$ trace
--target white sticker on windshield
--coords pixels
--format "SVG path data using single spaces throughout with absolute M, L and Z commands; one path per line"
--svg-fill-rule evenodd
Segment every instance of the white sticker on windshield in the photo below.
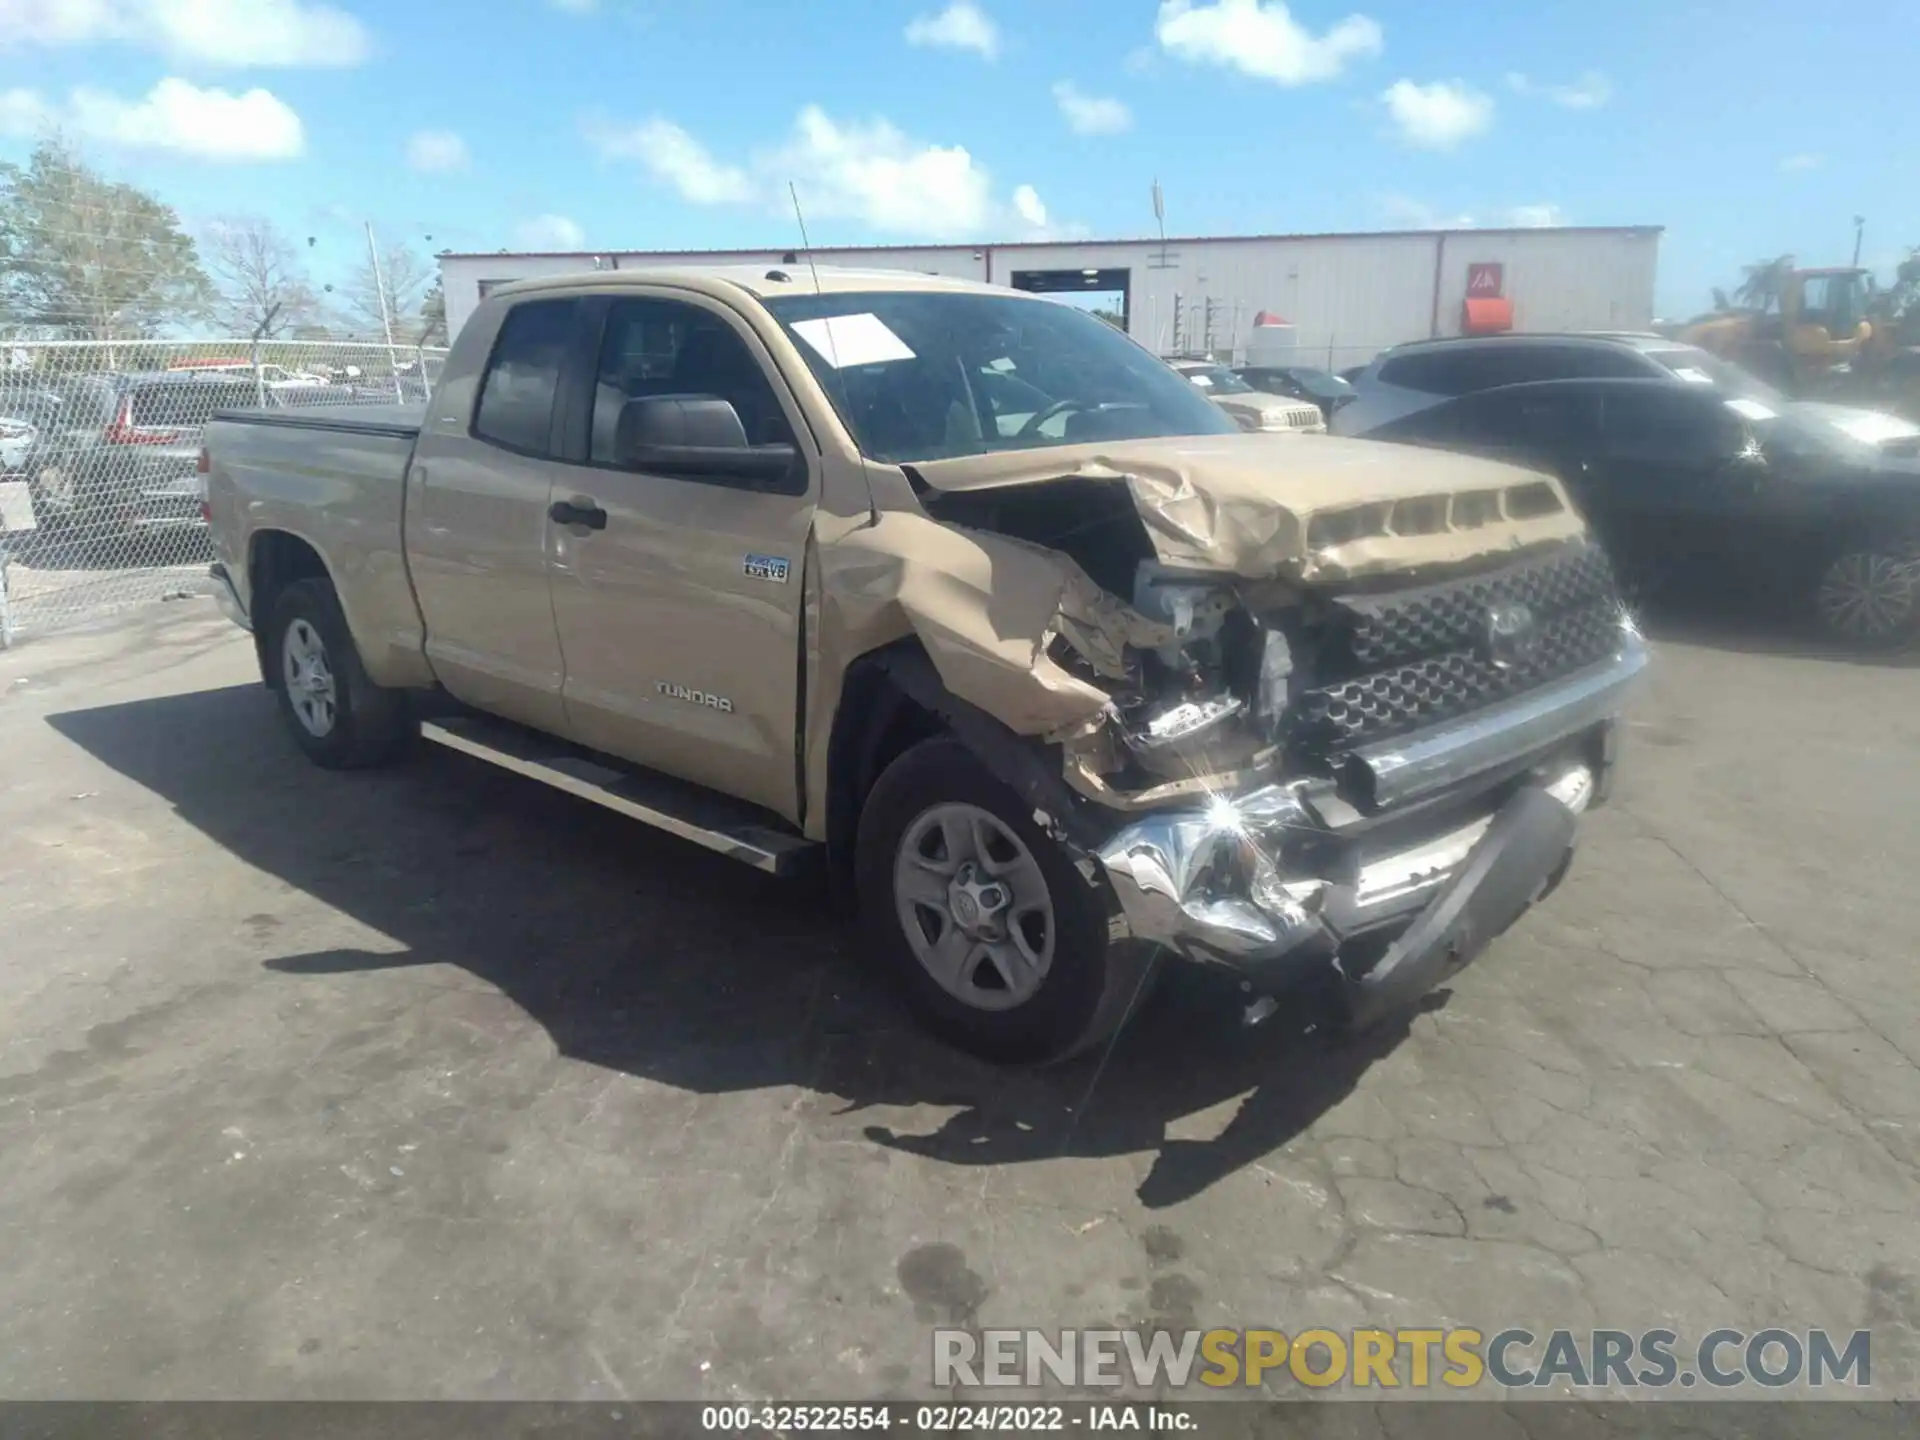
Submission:
M 1673 373 L 1680 379 L 1689 383 L 1710 385 L 1714 383 L 1711 376 L 1702 371 L 1689 367 L 1675 369 Z
M 915 353 L 873 313 L 861 313 L 851 315 L 817 318 L 795 322 L 791 328 L 835 369 L 913 359 Z
M 1725 401 L 1727 408 L 1747 419 L 1761 421 L 1777 418 L 1777 412 L 1759 401 L 1744 397 L 1737 397 Z
M 1206 389 L 1212 388 L 1213 382 L 1209 376 L 1196 374 L 1189 376 L 1190 383 L 1199 388 Z

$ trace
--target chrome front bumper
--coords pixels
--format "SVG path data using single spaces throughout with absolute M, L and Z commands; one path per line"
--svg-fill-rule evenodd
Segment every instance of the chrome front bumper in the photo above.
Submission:
M 1330 797 L 1328 782 L 1271 784 L 1193 808 L 1158 811 L 1127 825 L 1096 850 L 1132 937 L 1165 945 L 1191 959 L 1228 964 L 1276 982 L 1295 970 L 1303 957 L 1334 958 L 1344 940 L 1414 918 L 1434 901 L 1498 825 L 1500 811 L 1522 791 L 1544 792 L 1564 807 L 1570 823 L 1594 800 L 1611 753 L 1611 733 L 1628 689 L 1648 663 L 1644 644 L 1629 632 L 1613 659 L 1450 725 L 1354 752 L 1346 778 L 1370 803 L 1368 815 Z M 1544 873 L 1563 863 L 1564 853 L 1541 856 Z M 1526 834 L 1536 837 L 1550 834 L 1536 825 Z

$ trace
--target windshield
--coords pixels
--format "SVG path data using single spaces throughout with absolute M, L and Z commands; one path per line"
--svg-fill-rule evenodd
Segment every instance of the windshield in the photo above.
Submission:
M 1332 398 L 1352 394 L 1354 388 L 1348 381 L 1326 371 L 1307 367 L 1289 368 L 1285 373 L 1298 385 L 1310 394 L 1322 398 Z
M 1714 385 L 1734 394 L 1781 402 L 1785 399 L 1777 390 L 1739 366 L 1697 347 L 1685 346 L 1644 352 L 1682 380 L 1705 385 Z
M 767 307 L 785 327 L 867 457 L 900 464 L 1088 441 L 1234 432 L 1235 424 L 1160 361 L 1106 322 L 1083 311 L 1049 301 L 963 292 L 899 291 L 789 296 L 767 301 Z
M 1243 379 L 1223 366 L 1181 366 L 1178 371 L 1191 385 L 1209 395 L 1253 393 L 1253 387 Z

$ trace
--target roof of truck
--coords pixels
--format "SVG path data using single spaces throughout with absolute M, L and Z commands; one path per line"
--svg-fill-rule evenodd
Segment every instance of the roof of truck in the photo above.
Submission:
M 762 299 L 792 294 L 917 290 L 990 293 L 1003 296 L 1011 292 L 1005 287 L 911 271 L 873 267 L 818 266 L 816 271 L 802 259 L 798 263 L 774 265 L 663 266 L 579 271 L 513 281 L 490 290 L 490 295 L 518 295 L 590 285 L 596 289 L 613 289 L 628 285 L 668 285 L 714 295 L 740 289 Z

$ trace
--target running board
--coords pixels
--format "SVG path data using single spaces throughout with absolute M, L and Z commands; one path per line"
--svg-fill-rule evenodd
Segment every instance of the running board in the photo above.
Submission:
M 420 732 L 424 739 L 558 789 L 774 875 L 788 878 L 811 868 L 823 846 L 782 827 L 775 817 L 750 805 L 655 772 L 588 757 L 531 729 L 483 716 L 463 715 L 423 721 Z

